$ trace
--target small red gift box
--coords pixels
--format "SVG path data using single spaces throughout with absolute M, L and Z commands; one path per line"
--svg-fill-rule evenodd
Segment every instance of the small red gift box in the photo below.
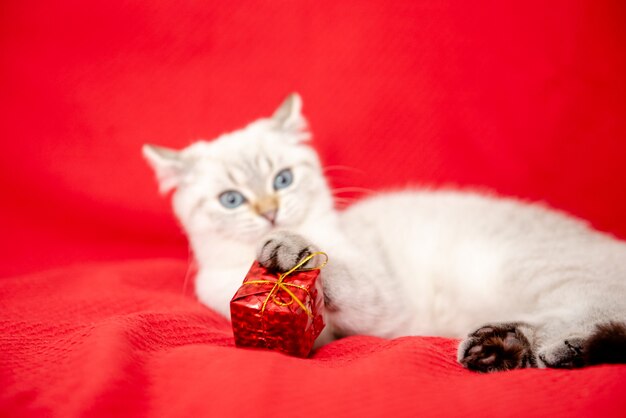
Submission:
M 312 268 L 301 268 L 316 255 L 327 255 L 323 253 L 314 253 L 304 259 L 290 271 L 280 274 L 271 273 L 257 262 L 254 263 L 246 276 L 243 283 L 230 302 L 231 318 L 235 342 L 238 347 L 250 347 L 270 349 L 301 357 L 308 356 L 316 339 L 324 328 L 323 311 L 324 305 L 323 294 L 319 278 L 320 270 L 325 264 Z

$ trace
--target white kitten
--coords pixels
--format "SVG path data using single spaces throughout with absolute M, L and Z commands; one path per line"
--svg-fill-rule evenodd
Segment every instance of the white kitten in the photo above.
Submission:
M 229 302 L 256 256 L 266 266 L 287 271 L 306 254 L 320 248 L 328 253 L 331 261 L 322 272 L 327 309 L 327 321 L 336 335 L 365 334 L 387 337 L 406 335 L 431 335 L 461 337 L 476 329 L 459 347 L 459 361 L 471 370 L 488 371 L 527 367 L 572 367 L 603 362 L 626 362 L 626 245 L 562 213 L 508 199 L 451 191 L 408 191 L 379 195 L 359 202 L 343 212 L 334 211 L 332 196 L 315 152 L 307 143 L 309 138 L 299 96 L 292 94 L 271 118 L 259 120 L 238 131 L 223 135 L 211 142 L 200 141 L 180 151 L 145 144 L 143 153 L 156 172 L 162 193 L 174 189 L 173 208 L 186 231 L 199 266 L 195 289 L 201 302 L 229 317 Z

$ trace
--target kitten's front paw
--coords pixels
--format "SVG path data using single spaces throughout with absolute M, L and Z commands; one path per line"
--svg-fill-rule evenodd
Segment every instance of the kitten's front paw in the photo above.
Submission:
M 315 247 L 307 240 L 294 232 L 280 231 L 274 231 L 267 235 L 258 249 L 257 254 L 257 260 L 265 267 L 271 270 L 282 272 L 288 271 L 301 261 L 305 257 L 317 251 Z M 305 265 L 308 266 L 315 261 L 311 260 Z

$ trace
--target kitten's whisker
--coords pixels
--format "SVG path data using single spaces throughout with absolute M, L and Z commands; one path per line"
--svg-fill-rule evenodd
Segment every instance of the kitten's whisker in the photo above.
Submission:
M 347 203 L 351 203 L 356 201 L 360 199 L 354 198 L 341 197 L 335 196 L 334 199 L 335 202 Z
M 357 193 L 373 194 L 376 192 L 375 191 L 371 189 L 358 187 L 344 187 L 342 188 L 337 188 L 331 189 L 332 194 L 334 195 L 340 193 L 359 192 Z
M 188 254 L 187 267 L 183 283 L 182 294 L 184 296 L 186 296 L 186 291 L 188 282 L 190 277 L 198 271 L 198 266 L 193 253 L 191 246 L 188 246 Z
M 353 204 L 354 202 L 360 200 L 356 198 L 350 198 L 334 197 L 334 203 L 336 208 L 339 209 L 344 209 L 349 206 Z

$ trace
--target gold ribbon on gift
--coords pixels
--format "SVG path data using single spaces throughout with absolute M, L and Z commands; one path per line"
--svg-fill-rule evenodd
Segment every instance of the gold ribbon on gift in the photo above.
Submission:
M 305 257 L 291 269 L 279 275 L 276 281 L 270 280 L 257 280 L 244 282 L 244 285 L 263 284 L 274 284 L 273 288 L 271 289 L 262 306 L 261 315 L 262 317 L 270 298 L 278 305 L 283 306 L 291 305 L 294 301 L 306 312 L 309 317 L 313 318 L 313 314 L 304 304 L 289 288 L 297 288 L 305 291 L 310 296 L 308 289 L 303 286 L 284 282 L 285 278 L 295 272 L 318 270 L 322 269 L 328 262 L 328 257 L 326 253 L 322 252 L 315 252 Z M 305 265 L 312 259 L 319 255 L 324 256 L 325 260 L 323 263 L 317 266 L 309 268 L 300 268 Z M 288 294 L 291 299 L 286 303 L 281 301 L 276 297 L 279 291 L 281 290 Z

